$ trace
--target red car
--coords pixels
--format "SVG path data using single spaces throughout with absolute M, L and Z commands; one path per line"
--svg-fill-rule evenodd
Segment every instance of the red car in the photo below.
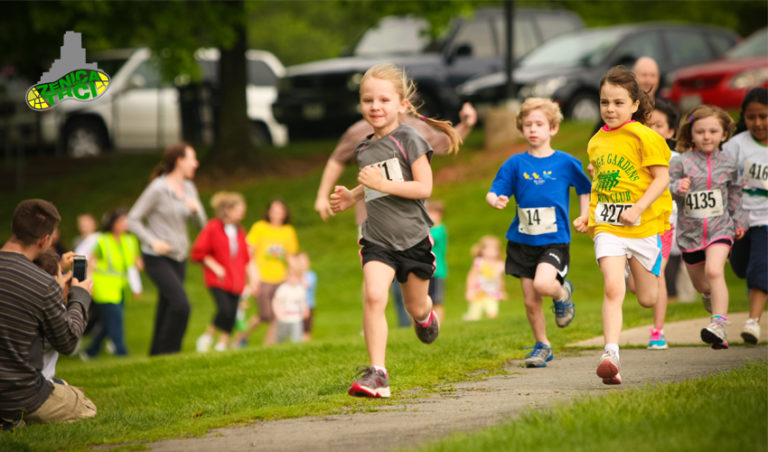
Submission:
M 763 28 L 725 53 L 722 59 L 681 69 L 671 74 L 668 80 L 672 85 L 661 92 L 662 96 L 676 102 L 684 112 L 701 104 L 715 105 L 730 110 L 740 110 L 743 97 L 749 89 L 759 86 L 768 88 L 768 28 Z

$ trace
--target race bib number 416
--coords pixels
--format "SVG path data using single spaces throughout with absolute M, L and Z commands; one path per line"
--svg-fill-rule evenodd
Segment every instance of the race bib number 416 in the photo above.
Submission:
M 595 211 L 595 223 L 610 224 L 620 226 L 625 226 L 619 220 L 621 213 L 630 208 L 635 204 L 607 203 L 598 202 Z M 639 217 L 635 224 L 639 226 L 640 222 Z
M 697 191 L 687 193 L 685 197 L 684 210 L 684 215 L 693 218 L 703 218 L 719 216 L 723 214 L 724 210 L 721 191 L 718 188 L 713 190 Z
M 384 178 L 388 180 L 400 182 L 405 181 L 402 172 L 398 158 L 392 157 L 394 158 L 375 163 L 370 166 L 375 166 L 380 169 Z M 382 192 L 364 187 L 365 201 L 366 202 L 388 195 Z

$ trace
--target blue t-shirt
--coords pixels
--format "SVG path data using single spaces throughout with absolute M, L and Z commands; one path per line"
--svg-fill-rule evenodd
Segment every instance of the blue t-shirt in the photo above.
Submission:
M 315 294 L 317 283 L 317 274 L 312 270 L 308 270 L 304 272 L 303 277 L 307 282 L 309 284 L 307 288 L 306 301 L 309 308 L 311 309 L 315 308 L 316 302 L 315 298 Z
M 591 182 L 583 171 L 581 162 L 574 157 L 561 151 L 555 151 L 552 155 L 542 158 L 535 157 L 527 152 L 515 155 L 506 160 L 499 170 L 489 192 L 510 197 L 514 196 L 517 206 L 514 218 L 505 236 L 509 241 L 534 246 L 562 243 L 570 243 L 569 198 L 569 190 L 572 185 L 579 195 L 591 193 Z

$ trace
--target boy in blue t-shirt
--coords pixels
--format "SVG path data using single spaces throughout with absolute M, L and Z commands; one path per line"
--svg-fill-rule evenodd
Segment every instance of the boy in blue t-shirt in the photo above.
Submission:
M 520 278 L 523 292 L 527 316 L 536 340 L 534 348 L 526 357 L 526 367 L 546 367 L 546 362 L 553 360 L 552 350 L 546 335 L 545 321 L 542 306 L 542 297 L 553 297 L 556 325 L 566 327 L 574 317 L 575 311 L 571 296 L 574 286 L 564 279 L 568 271 L 570 234 L 569 215 L 569 190 L 572 185 L 579 196 L 580 216 L 572 222 L 577 232 L 587 232 L 587 223 L 591 182 L 583 171 L 581 162 L 571 155 L 551 149 L 550 140 L 557 133 L 562 116 L 559 106 L 549 99 L 529 98 L 523 104 L 517 119 L 517 127 L 528 142 L 529 148 L 526 152 L 512 156 L 501 166 L 486 197 L 488 204 L 497 209 L 504 209 L 512 195 L 516 198 L 517 212 L 506 234 L 508 240 L 505 270 L 507 274 Z

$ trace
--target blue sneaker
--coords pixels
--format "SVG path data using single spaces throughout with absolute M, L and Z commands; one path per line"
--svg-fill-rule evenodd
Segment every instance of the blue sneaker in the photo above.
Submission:
M 668 346 L 663 333 L 663 330 L 657 330 L 654 328 L 650 329 L 651 334 L 648 346 L 647 348 L 653 350 L 663 350 L 668 348 Z
M 567 293 L 566 297 L 562 300 L 553 300 L 554 304 L 552 310 L 555 314 L 555 320 L 558 327 L 563 328 L 569 326 L 575 315 L 575 307 L 572 301 L 573 286 L 571 282 L 566 280 L 563 284 L 563 288 Z
M 532 350 L 526 357 L 525 362 L 525 366 L 529 368 L 534 367 L 546 367 L 548 362 L 552 360 L 554 356 L 551 347 L 541 342 L 537 341 Z

